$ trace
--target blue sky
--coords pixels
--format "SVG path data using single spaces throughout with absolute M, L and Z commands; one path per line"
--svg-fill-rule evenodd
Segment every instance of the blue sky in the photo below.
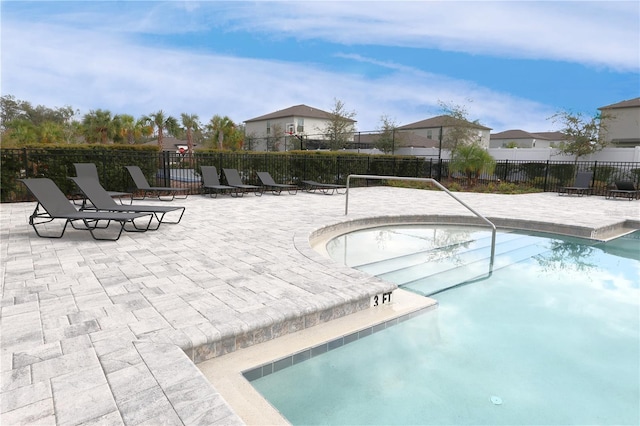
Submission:
M 560 127 L 548 118 L 560 110 L 594 115 L 597 108 L 640 96 L 640 2 L 413 1 L 345 1 L 259 2 L 57 1 L 33 2 L 1 1 L 1 93 L 47 107 L 73 106 L 83 114 L 99 108 L 139 116 L 161 110 L 178 118 L 182 112 L 198 115 L 204 124 L 215 114 L 227 115 L 237 123 L 300 103 L 330 111 L 338 98 L 356 116 L 358 131 L 379 129 L 381 115 L 401 126 L 441 114 L 441 104 L 463 107 L 469 117 L 498 132 L 511 129 L 546 132 Z

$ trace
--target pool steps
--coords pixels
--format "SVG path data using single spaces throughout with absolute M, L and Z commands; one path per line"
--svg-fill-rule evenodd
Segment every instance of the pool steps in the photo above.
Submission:
M 473 281 L 488 275 L 489 271 L 490 243 L 490 233 L 475 233 L 471 239 L 448 246 L 436 247 L 432 249 L 357 266 L 356 268 L 386 280 L 393 274 L 393 281 L 403 288 L 428 296 L 459 285 L 464 282 Z M 538 244 L 543 239 L 533 236 L 509 233 L 498 234 L 493 271 L 526 260 L 550 250 Z

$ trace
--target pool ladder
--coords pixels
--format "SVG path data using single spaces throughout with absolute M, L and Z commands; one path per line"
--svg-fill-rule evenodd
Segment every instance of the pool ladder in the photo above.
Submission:
M 433 184 L 445 192 L 455 200 L 462 205 L 480 219 L 489 225 L 492 230 L 491 253 L 490 257 L 489 276 L 492 274 L 495 256 L 496 234 L 496 226 L 484 216 L 476 211 L 461 200 L 440 183 L 434 179 L 430 178 L 419 178 L 409 177 L 389 176 L 367 175 L 352 174 L 347 177 L 346 186 L 345 215 L 349 214 L 348 213 L 349 191 L 351 179 L 395 180 L 414 181 L 428 182 Z

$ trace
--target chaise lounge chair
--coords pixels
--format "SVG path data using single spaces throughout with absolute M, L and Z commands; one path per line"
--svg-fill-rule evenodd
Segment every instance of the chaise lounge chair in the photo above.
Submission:
M 611 189 L 607 190 L 606 195 L 606 199 L 612 199 L 618 197 L 626 197 L 630 201 L 633 199 L 640 199 L 640 192 L 632 181 L 616 181 L 615 184 L 616 189 Z
M 131 232 L 142 232 L 149 229 L 153 215 L 149 213 L 132 213 L 89 211 L 78 211 L 53 181 L 47 178 L 28 178 L 20 180 L 36 198 L 37 202 L 36 208 L 29 218 L 29 223 L 39 237 L 48 238 L 61 238 L 64 234 L 67 226 L 70 222 L 74 229 L 89 230 L 94 240 L 118 240 L 123 230 Z M 38 226 L 51 222 L 57 219 L 65 220 L 62 231 L 58 234 L 45 235 L 38 230 Z M 115 237 L 109 238 L 100 235 L 104 232 L 96 233 L 97 229 L 107 229 L 112 221 L 120 224 L 119 231 Z M 139 218 L 144 218 L 145 225 L 140 227 L 133 221 Z M 85 227 L 76 227 L 74 222 L 81 221 Z M 129 230 L 125 228 L 126 223 L 131 223 L 134 228 Z
M 345 189 L 346 191 L 346 186 L 342 185 L 324 183 L 318 182 L 311 180 L 303 180 L 302 182 L 305 186 L 305 190 L 308 192 L 314 192 L 317 190 L 327 195 L 332 195 L 334 192 L 341 193 L 340 190 Z
M 238 189 L 235 195 L 238 196 L 242 196 L 246 192 L 253 192 L 257 196 L 262 196 L 262 187 L 254 185 L 243 184 L 242 180 L 237 169 L 229 169 L 225 168 L 223 171 L 228 185 Z
M 272 191 L 276 195 L 280 195 L 282 190 L 286 190 L 291 194 L 296 194 L 299 188 L 295 185 L 286 184 L 282 184 L 276 183 L 272 177 L 269 172 L 257 172 L 258 177 L 260 180 L 263 187 L 263 193 L 265 190 Z
M 593 172 L 578 172 L 575 181 L 574 186 L 562 187 L 559 190 L 559 195 L 568 195 L 575 194 L 579 196 L 592 194 L 593 190 L 591 186 L 591 182 L 593 177 Z
M 99 182 L 99 177 L 96 165 L 93 163 L 74 163 L 75 168 L 77 177 L 84 177 L 91 178 Z M 123 198 L 128 198 L 129 204 L 131 204 L 133 200 L 133 194 L 131 193 L 125 192 L 107 191 L 110 197 L 119 199 L 120 203 L 124 205 Z M 86 202 L 86 197 L 83 200 L 83 208 Z
M 184 196 L 179 198 L 186 199 L 188 195 L 187 188 L 161 187 L 156 187 L 150 186 L 141 169 L 137 166 L 125 166 L 134 182 L 138 190 L 143 191 L 142 200 L 148 197 L 153 198 L 157 198 L 163 201 L 171 201 L 175 199 L 177 194 L 184 193 Z M 169 199 L 162 199 L 162 193 L 168 193 L 172 197 Z
M 117 204 L 105 189 L 98 182 L 91 178 L 81 177 L 70 177 L 90 202 L 92 206 L 83 208 L 80 210 L 92 210 L 118 212 L 147 213 L 152 213 L 158 223 L 152 230 L 158 229 L 161 223 L 168 223 L 175 224 L 179 223 L 185 211 L 185 207 L 175 206 L 176 207 L 141 205 L 123 205 Z M 173 221 L 164 221 L 165 214 L 175 211 L 180 211 L 179 219 Z
M 202 187 L 204 191 L 209 193 L 210 197 L 216 198 L 219 193 L 223 193 L 227 192 L 233 195 L 234 193 L 237 194 L 238 188 L 226 185 L 222 185 L 219 180 L 217 170 L 215 166 L 201 166 Z

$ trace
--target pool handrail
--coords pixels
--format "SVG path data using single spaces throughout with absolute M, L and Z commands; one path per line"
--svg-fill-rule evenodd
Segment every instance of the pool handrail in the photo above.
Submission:
M 452 193 L 444 186 L 436 180 L 432 178 L 421 178 L 411 177 L 391 176 L 369 175 L 351 174 L 353 175 L 348 175 L 346 183 L 345 214 L 346 216 L 348 213 L 348 207 L 349 195 L 350 181 L 352 178 L 357 179 L 395 180 L 415 181 L 428 182 L 433 184 L 445 192 L 455 200 L 462 205 L 480 219 L 489 225 L 492 229 L 491 255 L 490 258 L 490 274 L 493 268 L 495 254 L 496 234 L 497 230 L 495 225 L 484 216 L 476 211 L 461 200 Z

